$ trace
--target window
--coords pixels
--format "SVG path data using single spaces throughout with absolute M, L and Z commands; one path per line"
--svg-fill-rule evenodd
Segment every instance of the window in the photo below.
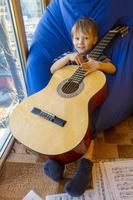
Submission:
M 26 52 L 27 42 L 29 47 L 30 46 L 34 31 L 42 14 L 44 7 L 51 1 L 39 0 L 8 0 L 10 1 L 4 0 L 0 0 L 0 159 L 12 136 L 10 132 L 9 125 L 9 117 L 14 107 L 26 96 L 25 79 L 25 65 L 26 57 L 24 54 L 24 52 L 26 56 Z M 22 46 L 26 41 L 25 37 L 27 40 L 26 45 Z M 23 15 L 23 20 L 21 19 Z M 20 37 L 23 35 L 24 37 Z
M 15 38 L 15 36 L 12 23 L 10 19 L 11 19 L 10 13 L 9 13 L 6 0 L 0 0 L 0 157 L 3 153 L 4 151 L 5 143 L 7 146 L 7 140 L 8 142 L 11 137 L 11 136 L 9 128 L 9 115 L 11 112 L 13 108 L 19 101 L 23 99 L 26 93 L 25 91 L 25 87 L 19 58 L 18 54 L 18 50 Z

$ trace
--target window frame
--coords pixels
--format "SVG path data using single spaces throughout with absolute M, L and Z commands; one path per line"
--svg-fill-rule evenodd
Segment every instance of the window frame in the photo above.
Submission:
M 26 36 L 24 24 L 22 13 L 21 9 L 20 0 L 10 0 L 6 2 L 11 16 L 11 19 L 14 31 L 16 42 L 18 48 L 19 58 L 22 69 L 24 80 L 26 80 L 25 76 L 26 70 L 26 63 L 28 51 L 28 46 Z

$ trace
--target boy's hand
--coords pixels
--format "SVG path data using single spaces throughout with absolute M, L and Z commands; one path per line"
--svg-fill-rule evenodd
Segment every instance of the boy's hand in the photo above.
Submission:
M 72 53 L 65 55 L 67 56 L 69 61 L 74 61 L 78 64 L 77 58 L 78 54 L 79 53 Z
M 84 75 L 86 75 L 92 72 L 97 70 L 98 68 L 99 70 L 99 62 L 94 60 L 93 58 L 89 57 L 88 56 L 88 61 L 85 63 L 83 63 L 87 65 L 86 74 Z
M 88 57 L 88 61 L 87 62 L 89 65 L 89 69 L 94 68 L 95 69 L 99 69 L 99 61 L 97 61 L 90 57 Z
M 50 70 L 52 74 L 56 71 L 66 66 L 66 64 L 70 61 L 74 61 L 78 64 L 79 64 L 76 58 L 77 58 L 78 53 L 71 53 L 69 54 L 68 54 L 65 56 L 59 59 L 51 66 Z
M 111 74 L 115 73 L 116 69 L 114 65 L 110 62 L 99 61 L 95 61 L 93 58 L 89 57 L 88 58 L 88 63 L 87 61 L 88 66 L 88 70 L 86 70 L 86 74 L 84 75 L 88 75 L 87 74 L 97 70 L 98 69 L 106 73 L 111 73 Z

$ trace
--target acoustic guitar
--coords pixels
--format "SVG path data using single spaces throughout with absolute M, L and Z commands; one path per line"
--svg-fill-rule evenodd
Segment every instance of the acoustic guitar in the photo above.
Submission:
M 41 155 L 45 155 L 49 156 L 49 158 L 58 160 L 59 162 L 66 163 L 71 162 L 81 157 L 85 153 L 89 146 L 91 139 L 92 139 L 93 123 L 91 116 L 93 114 L 93 110 L 105 99 L 106 95 L 106 79 L 104 73 L 99 70 L 97 70 L 86 75 L 85 75 L 88 69 L 84 68 L 85 64 L 81 56 L 79 57 L 80 65 L 67 66 L 55 72 L 46 88 L 31 96 L 26 99 L 18 105 L 17 105 L 12 114 L 10 118 L 10 125 L 11 131 L 15 138 L 29 148 L 37 152 Z M 91 52 L 90 52 L 89 56 L 93 57 L 97 61 L 105 49 L 109 44 L 119 33 L 123 36 L 128 32 L 128 26 L 119 26 L 107 32 L 101 41 L 100 40 Z

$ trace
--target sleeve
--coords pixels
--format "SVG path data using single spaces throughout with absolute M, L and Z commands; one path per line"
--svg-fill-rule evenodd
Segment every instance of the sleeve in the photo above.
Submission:
M 109 62 L 111 62 L 111 60 L 107 55 L 103 54 L 103 56 L 102 54 L 98 60 L 106 63 Z
M 65 53 L 64 53 L 53 60 L 53 64 L 58 60 L 62 58 L 68 54 L 73 53 L 69 51 Z M 69 61 L 68 64 L 67 62 L 65 66 L 70 65 L 77 65 L 77 63 L 73 61 Z
M 57 57 L 53 60 L 53 64 L 58 60 L 62 58 L 68 54 L 72 52 L 67 51 L 69 52 L 64 53 L 61 55 Z

